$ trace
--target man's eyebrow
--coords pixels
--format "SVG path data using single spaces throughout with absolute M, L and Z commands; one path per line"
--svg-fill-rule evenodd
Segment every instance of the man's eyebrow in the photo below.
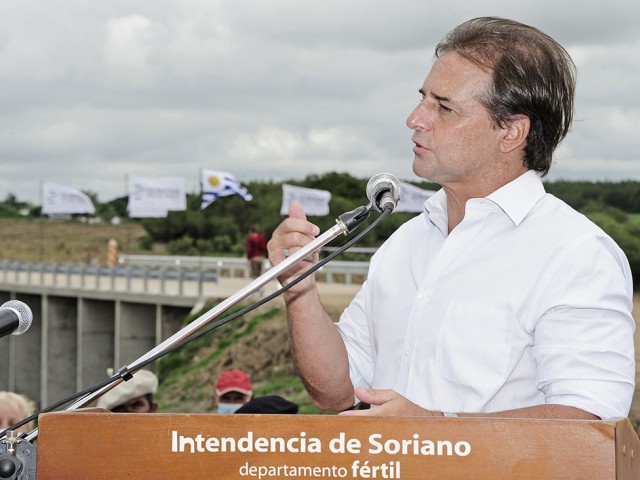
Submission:
M 437 101 L 446 102 L 451 102 L 451 99 L 448 97 L 439 95 L 433 92 L 430 92 L 430 97 Z M 426 97 L 427 95 L 424 90 L 425 89 L 419 88 L 419 92 L 422 96 Z
M 438 101 L 445 102 L 451 102 L 451 99 L 448 97 L 439 95 L 435 93 L 431 92 L 431 97 Z

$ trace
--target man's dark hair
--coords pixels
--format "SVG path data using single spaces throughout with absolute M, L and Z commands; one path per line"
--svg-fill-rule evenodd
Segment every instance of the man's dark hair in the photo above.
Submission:
M 480 100 L 492 115 L 496 126 L 504 126 L 512 116 L 522 114 L 530 119 L 530 128 L 525 149 L 524 166 L 546 176 L 551 166 L 553 151 L 569 131 L 572 122 L 576 72 L 574 63 L 565 49 L 549 36 L 535 28 L 515 21 L 494 17 L 482 17 L 470 20 L 453 29 L 436 47 L 436 58 L 448 52 L 455 52 L 482 68 L 492 73 L 492 87 Z

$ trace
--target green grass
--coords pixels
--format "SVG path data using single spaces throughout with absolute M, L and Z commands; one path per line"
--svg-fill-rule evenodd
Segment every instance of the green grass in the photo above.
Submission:
M 295 373 L 290 356 L 275 355 L 279 358 L 284 358 L 283 363 L 274 365 L 267 371 L 255 371 L 254 365 L 235 362 L 222 368 L 220 363 L 233 356 L 231 352 L 242 342 L 241 348 L 255 351 L 255 355 L 260 355 L 260 340 L 253 335 L 265 335 L 258 328 L 263 325 L 282 333 L 286 329 L 283 309 L 279 306 L 253 315 L 248 314 L 205 334 L 159 360 L 156 367 L 161 382 L 157 397 L 162 412 L 210 412 L 214 380 L 212 372 L 232 368 L 240 369 L 248 372 L 251 377 L 255 396 L 270 395 L 280 395 L 299 405 L 299 414 L 313 414 L 328 413 L 319 410 L 311 402 L 300 379 Z M 185 325 L 195 320 L 211 308 L 210 305 L 185 319 Z M 241 310 L 246 305 L 239 305 L 232 308 L 215 320 L 218 321 Z M 279 350 L 288 352 L 288 344 L 285 340 Z

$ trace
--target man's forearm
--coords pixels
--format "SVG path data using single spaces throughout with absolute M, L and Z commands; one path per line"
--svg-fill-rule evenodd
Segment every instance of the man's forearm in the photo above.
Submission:
M 349 375 L 348 358 L 344 343 L 331 319 L 326 312 L 314 287 L 305 292 L 286 297 L 288 325 L 291 349 L 297 369 L 306 388 L 315 405 L 322 409 L 333 410 L 342 410 L 352 405 L 354 400 L 353 389 Z

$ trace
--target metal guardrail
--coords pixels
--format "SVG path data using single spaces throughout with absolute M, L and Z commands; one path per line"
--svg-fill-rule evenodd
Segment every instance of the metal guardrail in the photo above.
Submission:
M 0 260 L 0 283 L 7 285 L 51 286 L 57 288 L 68 288 L 149 294 L 176 295 L 185 295 L 187 291 L 191 294 L 200 297 L 212 289 L 221 277 L 250 279 L 250 264 L 245 258 L 223 257 L 201 257 L 146 255 L 121 255 L 117 266 L 112 267 L 97 265 L 37 263 L 31 262 Z M 362 283 L 366 278 L 370 262 L 344 261 L 333 260 L 319 270 L 316 274 L 318 281 L 330 283 L 355 284 Z M 271 267 L 265 259 L 265 270 Z
M 124 291 L 134 293 L 173 294 L 184 295 L 187 284 L 195 285 L 199 297 L 203 295 L 205 284 L 218 283 L 218 269 L 208 270 L 204 269 L 192 270 L 176 268 L 157 268 L 135 265 L 117 266 L 113 267 L 96 265 L 38 263 L 1 260 L 0 265 L 0 280 L 5 284 L 31 285 L 36 284 L 43 286 L 47 285 L 59 288 L 78 288 L 92 290 Z
M 231 257 L 205 257 L 183 256 L 147 255 L 121 255 L 118 260 L 120 265 L 166 268 L 171 267 L 185 269 L 201 269 L 217 271 L 220 277 L 233 277 L 250 278 L 250 266 L 247 258 Z M 333 260 L 319 270 L 317 274 L 318 280 L 330 283 L 362 283 L 366 278 L 369 266 L 369 261 L 341 261 Z M 265 270 L 271 267 L 269 261 L 265 259 Z

